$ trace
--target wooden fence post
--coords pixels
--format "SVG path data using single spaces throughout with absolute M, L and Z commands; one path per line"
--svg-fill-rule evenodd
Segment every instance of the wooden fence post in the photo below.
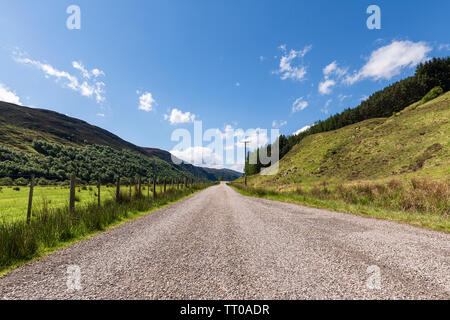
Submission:
M 129 195 L 131 201 L 132 195 L 132 181 L 130 178 L 129 183 Z
M 153 180 L 153 196 L 155 200 L 157 196 L 156 189 L 156 177 L 154 177 Z
M 75 206 L 75 200 L 76 182 L 76 178 L 75 174 L 72 174 L 70 180 L 70 189 L 69 208 L 69 212 L 72 213 L 74 212 Z
M 142 194 L 141 191 L 141 177 L 139 177 L 138 180 L 138 186 L 139 198 L 140 198 Z
M 166 193 L 167 181 L 168 180 L 164 179 L 164 193 Z
M 116 195 L 115 199 L 116 203 L 119 203 L 120 201 L 120 177 L 117 178 L 116 191 Z
M 31 220 L 32 206 L 33 193 L 34 185 L 34 175 L 32 175 L 31 178 L 30 185 L 29 200 L 28 204 L 27 219 L 27 224 L 29 224 Z
M 98 186 L 97 184 L 98 190 L 98 205 L 100 208 L 101 202 L 101 180 L 99 177 L 98 182 Z
M 147 201 L 150 201 L 150 180 L 149 178 L 147 185 L 147 194 L 148 192 L 147 197 Z

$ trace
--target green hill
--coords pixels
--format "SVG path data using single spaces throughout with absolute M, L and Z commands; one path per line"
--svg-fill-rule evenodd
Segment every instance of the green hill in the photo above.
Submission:
M 244 194 L 297 203 L 398 221 L 450 232 L 450 140 L 450 91 L 426 103 L 417 102 L 388 118 L 370 119 L 335 130 L 307 136 L 291 149 L 279 162 L 279 171 L 273 175 L 258 174 L 248 177 L 248 187 L 244 187 L 240 178 L 235 185 Z
M 141 175 L 148 176 L 152 175 L 165 176 L 170 179 L 180 177 L 193 177 L 199 180 L 215 181 L 220 176 L 228 175 L 231 181 L 239 177 L 240 173 L 225 169 L 207 169 L 187 164 L 176 165 L 172 162 L 170 152 L 154 148 L 143 148 L 128 142 L 105 130 L 78 119 L 72 118 L 49 110 L 29 108 L 0 101 L 0 147 L 3 147 L 0 158 L 0 178 L 9 177 L 16 179 L 21 176 L 26 177 L 32 173 L 45 179 L 56 180 L 66 179 L 68 172 L 62 174 L 66 154 L 60 152 L 60 148 L 46 145 L 47 149 L 58 149 L 57 155 L 47 154 L 47 150 L 39 152 L 33 143 L 37 141 L 73 148 L 68 153 L 84 160 L 71 162 L 73 170 L 83 172 L 86 182 L 90 182 L 95 175 L 102 175 L 109 183 L 114 174 Z M 131 164 L 126 168 L 120 168 L 122 159 L 126 159 Z M 111 167 L 99 169 L 99 164 L 108 165 Z M 51 170 L 47 168 L 42 166 L 51 166 Z M 36 157 L 28 159 L 32 154 Z M 100 148 L 91 148 L 98 145 Z M 104 158 L 107 153 L 109 158 Z
M 395 177 L 399 178 L 426 177 L 441 181 L 448 182 L 450 177 L 450 92 L 422 105 L 416 103 L 389 118 L 381 118 L 368 120 L 333 131 L 308 136 L 295 146 L 280 162 L 280 170 L 275 176 L 254 175 L 248 178 L 255 185 L 264 184 L 279 185 L 285 187 L 291 184 L 308 184 L 321 182 L 338 183 L 362 180 L 383 180 Z

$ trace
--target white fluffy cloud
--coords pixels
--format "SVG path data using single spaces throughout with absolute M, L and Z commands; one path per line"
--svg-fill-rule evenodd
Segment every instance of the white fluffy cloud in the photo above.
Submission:
M 400 74 L 403 69 L 408 68 L 412 68 L 425 61 L 428 59 L 427 54 L 433 49 L 424 42 L 400 41 L 394 41 L 390 44 L 382 47 L 372 52 L 367 62 L 359 71 L 355 71 L 352 75 L 348 75 L 345 79 L 346 84 L 352 84 L 363 79 L 367 79 L 378 80 L 383 79 L 388 80 L 395 76 Z
M 319 83 L 318 89 L 320 94 L 325 95 L 331 94 L 332 90 L 332 88 L 336 85 L 338 80 L 342 79 L 347 73 L 347 69 L 339 67 L 338 62 L 334 61 L 328 65 L 323 69 L 324 79 L 323 81 Z M 331 79 L 332 76 L 335 80 Z
M 86 69 L 82 63 L 76 61 L 72 62 L 72 67 L 81 72 L 82 76 L 85 80 L 81 82 L 77 77 L 66 71 L 62 71 L 55 68 L 50 64 L 22 57 L 20 53 L 15 53 L 14 60 L 19 63 L 24 64 L 31 65 L 42 71 L 45 75 L 46 78 L 54 77 L 58 81 L 62 81 L 65 86 L 79 93 L 83 96 L 90 98 L 94 96 L 97 103 L 101 103 L 106 100 L 104 91 L 105 83 L 101 81 L 90 81 L 91 73 Z M 99 76 L 104 74 L 104 72 L 97 69 L 94 69 Z
M 319 84 L 319 93 L 321 93 L 323 95 L 327 95 L 331 93 L 332 89 L 336 84 L 336 83 L 334 80 L 328 79 L 321 82 Z
M 292 113 L 293 113 L 304 110 L 304 109 L 308 107 L 309 103 L 308 102 L 303 100 L 303 97 L 299 97 L 301 98 L 296 99 L 293 104 L 292 107 Z
M 152 111 L 154 106 L 156 102 L 151 93 L 147 92 L 144 92 L 139 98 L 139 104 L 138 109 L 141 110 L 148 112 Z
M 81 72 L 83 77 L 89 79 L 93 76 L 94 77 L 105 76 L 105 72 L 96 68 L 92 69 L 91 71 L 87 70 L 81 61 L 75 61 L 71 63 L 73 67 Z
M 338 98 L 340 101 L 341 102 L 345 101 L 344 100 L 352 97 L 352 95 L 346 95 L 340 94 L 339 93 Z
M 21 101 L 20 103 L 20 99 L 16 94 L 16 93 L 12 91 L 4 85 L 1 82 L 0 85 L 0 101 L 2 101 L 19 105 L 22 105 Z
M 164 119 L 169 121 L 172 125 L 177 124 L 187 123 L 194 122 L 196 117 L 197 116 L 189 112 L 182 112 L 181 110 L 174 108 L 169 115 L 164 115 Z
M 280 128 L 286 125 L 287 125 L 287 121 L 280 121 L 274 120 L 272 123 L 272 127 L 275 128 Z
M 340 78 L 346 75 L 347 73 L 348 68 L 341 68 L 336 61 L 334 61 L 328 65 L 323 69 L 323 73 L 326 79 L 328 79 L 329 76 L 335 75 L 339 78 Z
M 296 80 L 303 80 L 307 72 L 306 67 L 300 64 L 295 64 L 295 60 L 302 58 L 312 49 L 312 46 L 307 46 L 303 49 L 298 51 L 291 49 L 289 52 L 286 48 L 286 45 L 281 45 L 278 49 L 282 50 L 283 54 L 280 60 L 279 69 L 275 73 L 280 75 L 280 78 L 283 80 L 289 79 Z
M 223 165 L 223 158 L 211 149 L 206 147 L 190 147 L 183 151 L 177 150 L 172 150 L 171 153 L 176 157 L 186 162 L 199 166 L 212 166 Z
M 327 114 L 329 113 L 329 109 L 328 108 L 331 103 L 334 100 L 330 99 L 329 99 L 321 110 L 322 113 Z
M 270 140 L 269 139 L 267 130 L 259 128 L 255 128 L 257 129 L 250 129 L 245 132 L 246 135 L 244 140 L 248 141 L 249 142 L 248 146 L 250 149 L 254 148 L 258 148 L 264 146 L 268 144 Z
M 310 126 L 306 126 L 300 129 L 293 133 L 295 134 L 293 135 L 297 135 L 308 130 L 308 129 L 312 127 Z

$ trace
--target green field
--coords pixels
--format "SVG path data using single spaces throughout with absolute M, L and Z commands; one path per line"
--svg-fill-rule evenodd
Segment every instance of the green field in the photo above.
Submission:
M 25 220 L 27 213 L 29 193 L 29 187 L 19 187 L 20 191 L 14 190 L 15 187 L 0 187 L 0 219 L 8 222 L 18 220 Z M 38 186 L 34 188 L 33 205 L 33 212 L 41 211 L 46 208 L 50 209 L 68 207 L 69 197 L 69 188 L 57 186 Z M 76 206 L 83 206 L 97 202 L 97 186 L 76 187 Z M 112 199 L 115 195 L 115 187 L 101 186 L 101 202 Z M 129 192 L 129 186 L 121 186 L 121 192 Z M 157 193 L 163 189 L 163 186 L 157 186 Z M 147 195 L 146 187 L 143 188 L 142 194 Z M 133 195 L 136 189 L 132 188 Z

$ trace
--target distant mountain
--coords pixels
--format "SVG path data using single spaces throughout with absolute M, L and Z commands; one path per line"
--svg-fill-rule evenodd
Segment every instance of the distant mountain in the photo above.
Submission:
M 209 169 L 195 166 L 188 164 L 177 165 L 172 162 L 171 154 L 166 151 L 155 148 L 143 148 L 126 141 L 108 131 L 81 120 L 64 115 L 50 110 L 30 108 L 0 101 L 0 145 L 26 152 L 35 153 L 32 144 L 34 140 L 43 140 L 49 142 L 72 146 L 103 145 L 118 150 L 124 149 L 134 151 L 145 155 L 151 158 L 156 157 L 185 172 L 199 179 L 204 180 L 214 181 L 221 177 L 225 179 L 234 180 L 241 176 L 241 173 L 226 169 Z
M 233 170 L 227 169 L 204 168 L 203 168 L 205 171 L 214 176 L 217 181 L 221 178 L 225 181 L 231 181 L 235 180 L 243 175 L 242 173 Z
M 235 180 L 243 175 L 242 173 L 229 169 L 222 169 L 199 167 L 186 163 L 179 165 L 196 177 L 205 176 L 208 180 L 215 181 L 221 178 L 226 181 L 231 181 Z M 149 156 L 155 156 L 167 162 L 172 163 L 172 153 L 163 150 L 152 148 L 143 148 Z

